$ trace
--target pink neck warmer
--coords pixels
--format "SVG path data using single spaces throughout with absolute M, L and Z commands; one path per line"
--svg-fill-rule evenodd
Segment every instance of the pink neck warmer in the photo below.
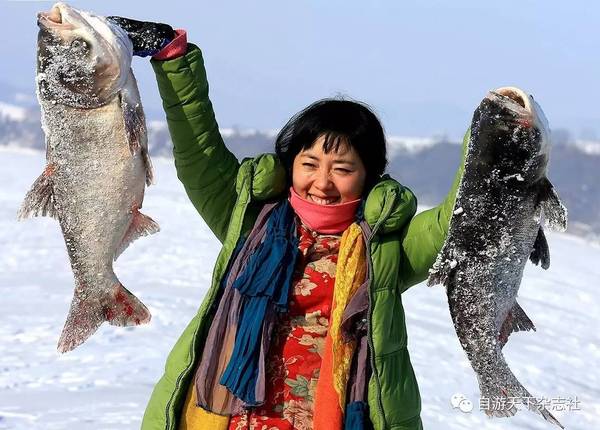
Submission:
M 298 215 L 304 224 L 312 230 L 319 233 L 330 234 L 341 233 L 354 222 L 356 212 L 360 204 L 361 199 L 334 205 L 321 205 L 305 199 L 301 197 L 290 186 L 290 194 L 289 201 L 296 214 Z

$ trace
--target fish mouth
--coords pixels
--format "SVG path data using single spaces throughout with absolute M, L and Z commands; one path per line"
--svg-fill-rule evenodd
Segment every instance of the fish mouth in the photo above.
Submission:
M 44 12 L 39 12 L 37 15 L 37 21 L 38 25 L 41 29 L 52 30 L 71 30 L 75 28 L 73 24 L 67 20 L 66 5 L 62 3 L 57 3 L 52 7 L 50 11 Z
M 526 93 L 522 90 L 516 87 L 507 87 L 509 86 L 490 91 L 485 98 L 494 105 L 503 110 L 506 109 L 505 113 L 509 113 L 509 117 L 526 127 L 531 127 L 535 120 L 536 108 L 533 103 L 533 99 Z
M 498 95 L 506 97 L 516 103 L 529 112 L 533 111 L 529 95 L 520 89 L 515 87 L 502 87 L 490 92 L 493 94 L 494 93 Z
M 534 110 L 532 105 L 530 96 L 521 89 L 514 87 L 503 87 L 490 91 L 486 97 L 486 99 L 498 104 L 505 106 L 516 113 L 525 114 L 532 114 Z

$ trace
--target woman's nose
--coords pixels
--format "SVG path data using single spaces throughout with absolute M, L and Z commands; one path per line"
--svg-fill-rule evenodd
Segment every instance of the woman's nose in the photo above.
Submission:
M 315 180 L 315 186 L 320 189 L 325 190 L 330 189 L 333 185 L 333 183 L 331 179 L 331 174 L 329 170 L 321 169 L 320 169 L 317 174 L 317 178 Z

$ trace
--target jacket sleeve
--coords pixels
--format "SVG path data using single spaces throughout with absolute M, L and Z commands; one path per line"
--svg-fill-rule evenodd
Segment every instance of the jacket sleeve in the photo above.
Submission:
M 402 291 L 428 278 L 428 271 L 432 266 L 446 239 L 458 189 L 461 181 L 464 170 L 465 157 L 470 137 L 470 128 L 465 135 L 463 140 L 461 161 L 450 190 L 442 203 L 437 206 L 416 215 L 401 232 L 401 271 L 403 283 L 401 287 Z
M 174 145 L 173 152 L 177 174 L 194 206 L 220 241 L 224 241 L 229 221 L 236 199 L 236 179 L 239 166 L 238 160 L 226 147 L 220 134 L 208 93 L 208 84 L 201 51 L 196 45 L 188 44 L 186 55 L 165 61 L 151 60 L 156 76 L 171 137 Z

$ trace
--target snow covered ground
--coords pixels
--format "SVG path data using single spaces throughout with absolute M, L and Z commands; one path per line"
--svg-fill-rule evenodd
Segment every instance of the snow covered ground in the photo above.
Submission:
M 58 222 L 40 217 L 16 223 L 16 212 L 26 191 L 43 169 L 43 153 L 0 148 L 0 375 L 0 429 L 73 429 L 82 430 L 137 429 L 153 385 L 161 374 L 166 356 L 182 330 L 196 311 L 209 284 L 213 263 L 219 249 L 218 243 L 189 202 L 179 183 L 170 160 L 154 160 L 158 184 L 148 189 L 143 211 L 161 224 L 162 231 L 154 236 L 139 239 L 116 262 L 116 272 L 122 283 L 139 297 L 151 310 L 153 318 L 149 325 L 133 328 L 117 328 L 105 325 L 83 345 L 70 353 L 58 355 L 56 346 L 72 296 L 73 280 Z M 572 236 L 549 234 L 552 263 L 548 272 L 529 264 L 521 288 L 519 302 L 536 325 L 538 332 L 514 333 L 504 350 L 514 374 L 537 397 L 577 399 L 579 410 L 553 412 L 567 429 L 600 429 L 600 300 L 596 294 L 600 279 L 600 249 Z M 428 430 L 489 429 L 550 429 L 554 427 L 536 415 L 524 410 L 511 419 L 489 419 L 480 411 L 476 379 L 454 333 L 443 288 L 418 285 L 405 293 L 404 302 L 409 333 L 409 348 L 421 390 L 424 428 Z M 470 413 L 452 407 L 450 398 L 459 392 L 475 405 Z

